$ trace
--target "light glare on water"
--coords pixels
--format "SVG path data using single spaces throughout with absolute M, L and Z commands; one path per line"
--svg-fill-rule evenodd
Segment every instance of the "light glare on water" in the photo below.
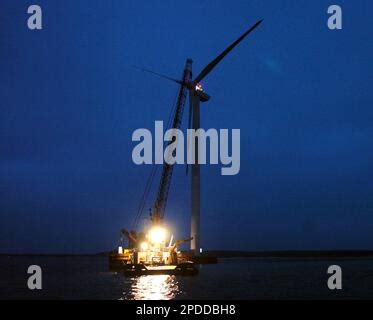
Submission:
M 174 299 L 178 293 L 180 293 L 179 287 L 175 277 L 168 275 L 148 275 L 130 279 L 132 283 L 128 293 L 124 292 L 124 296 L 123 299 L 140 300 L 167 300 Z

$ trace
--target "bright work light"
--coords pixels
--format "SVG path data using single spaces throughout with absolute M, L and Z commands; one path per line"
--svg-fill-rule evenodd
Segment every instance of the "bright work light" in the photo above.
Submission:
M 154 243 L 157 244 L 164 242 L 166 239 L 166 237 L 167 233 L 165 229 L 161 227 L 154 227 L 149 231 L 148 236 L 149 240 Z

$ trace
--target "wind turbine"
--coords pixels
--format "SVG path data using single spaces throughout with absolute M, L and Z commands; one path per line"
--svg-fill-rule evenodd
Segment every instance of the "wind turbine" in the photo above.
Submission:
M 143 68 L 138 68 L 140 69 L 175 82 L 180 85 L 180 89 L 178 97 L 173 125 L 173 128 L 179 128 L 180 126 L 182 113 L 185 102 L 187 92 L 189 92 L 189 111 L 188 128 L 196 130 L 200 129 L 200 102 L 206 102 L 211 98 L 208 94 L 204 92 L 200 83 L 217 65 L 228 53 L 232 50 L 250 33 L 260 25 L 263 20 L 259 20 L 230 45 L 204 68 L 193 80 L 192 73 L 192 59 L 187 59 L 183 74 L 182 80 L 178 80 Z M 190 248 L 197 256 L 200 251 L 200 168 L 198 161 L 199 143 L 193 143 L 194 150 L 192 150 L 195 160 L 191 167 L 191 244 Z M 154 206 L 152 216 L 153 222 L 159 222 L 163 217 L 167 200 L 168 190 L 172 173 L 172 166 L 165 165 L 163 169 L 160 187 L 158 193 L 157 199 Z

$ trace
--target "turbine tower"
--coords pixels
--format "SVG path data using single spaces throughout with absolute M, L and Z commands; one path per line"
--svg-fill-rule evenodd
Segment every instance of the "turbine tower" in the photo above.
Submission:
M 186 88 L 189 93 L 189 113 L 188 128 L 196 130 L 200 129 L 200 103 L 208 101 L 211 97 L 204 92 L 200 83 L 216 66 L 228 53 L 232 50 L 250 33 L 261 24 L 263 20 L 259 20 L 213 60 L 192 80 L 192 59 L 187 59 L 182 80 L 178 80 L 146 69 L 138 68 L 142 70 L 173 81 L 180 85 L 179 97 L 176 108 L 180 115 L 177 122 L 178 126 L 180 126 L 182 112 L 186 96 L 184 93 Z M 200 167 L 198 161 L 200 144 L 193 141 L 192 146 L 192 158 L 194 162 L 191 166 L 191 242 L 190 250 L 197 256 L 200 252 Z M 172 166 L 165 166 L 162 175 L 160 191 L 159 190 L 155 208 L 156 208 L 152 214 L 152 220 L 158 222 L 163 218 L 164 214 L 168 190 L 170 182 L 170 178 L 172 173 Z
M 189 114 L 189 119 L 191 119 L 191 124 L 190 128 L 197 130 L 200 128 L 200 102 L 205 102 L 209 100 L 210 96 L 203 92 L 202 88 L 199 84 L 216 66 L 223 58 L 247 36 L 251 32 L 264 20 L 260 20 L 251 27 L 245 32 L 235 41 L 230 45 L 219 55 L 205 67 L 193 81 L 191 86 L 189 86 L 190 107 Z M 191 180 L 191 237 L 192 237 L 190 249 L 197 256 L 200 252 L 200 177 L 200 167 L 198 163 L 199 143 L 192 144 L 194 151 L 194 157 L 195 161 L 192 165 Z

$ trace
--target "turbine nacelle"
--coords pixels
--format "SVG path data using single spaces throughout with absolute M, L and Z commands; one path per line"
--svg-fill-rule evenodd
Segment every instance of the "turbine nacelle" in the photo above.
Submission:
M 200 98 L 200 101 L 205 102 L 209 100 L 210 99 L 210 95 L 209 95 L 205 92 L 204 91 L 202 86 L 200 83 L 196 83 L 193 81 L 183 84 L 180 80 L 180 84 L 181 84 L 185 85 L 188 89 L 190 93 L 192 93 Z
M 200 84 L 197 84 L 193 90 L 193 93 L 200 98 L 200 101 L 205 102 L 209 100 L 210 98 L 210 97 L 207 93 L 206 94 L 203 90 Z

